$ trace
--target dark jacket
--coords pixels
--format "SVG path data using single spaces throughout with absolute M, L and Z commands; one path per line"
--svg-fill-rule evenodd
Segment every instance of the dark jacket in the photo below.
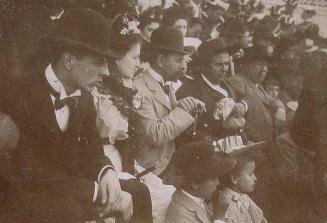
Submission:
M 183 84 L 178 90 L 176 94 L 177 99 L 181 99 L 190 96 L 199 99 L 205 103 L 207 112 L 201 115 L 197 123 L 197 131 L 200 135 L 202 133 L 209 136 L 213 139 L 220 139 L 227 136 L 236 134 L 239 132 L 233 132 L 225 130 L 222 126 L 222 120 L 215 120 L 213 115 L 215 108 L 215 104 L 226 96 L 214 90 L 205 82 L 201 76 L 195 80 L 186 80 Z M 226 81 L 221 82 L 221 87 L 225 89 L 228 93 L 228 96 L 236 100 L 237 100 L 234 92 Z M 192 129 L 188 129 L 190 135 Z
M 27 80 L 21 80 L 15 83 L 15 88 L 9 91 L 8 97 L 6 101 L 7 114 L 11 116 L 17 125 L 20 131 L 20 139 L 16 150 L 13 156 L 16 160 L 18 177 L 19 181 L 24 184 L 24 189 L 38 192 L 43 191 L 54 194 L 57 193 L 66 196 L 71 196 L 78 201 L 91 203 L 94 192 L 94 183 L 101 169 L 106 165 L 111 165 L 110 160 L 104 156 L 100 135 L 95 125 L 96 113 L 91 95 L 83 91 L 76 109 L 71 109 L 68 128 L 63 134 L 60 129 L 57 123 L 54 110 L 49 91 L 49 85 L 45 78 L 44 71 L 34 73 L 34 78 Z M 15 186 L 22 186 L 19 183 Z

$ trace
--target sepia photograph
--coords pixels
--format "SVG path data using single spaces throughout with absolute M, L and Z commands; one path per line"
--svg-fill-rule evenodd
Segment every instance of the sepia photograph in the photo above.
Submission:
M 327 0 L 0 0 L 0 223 L 327 223 Z

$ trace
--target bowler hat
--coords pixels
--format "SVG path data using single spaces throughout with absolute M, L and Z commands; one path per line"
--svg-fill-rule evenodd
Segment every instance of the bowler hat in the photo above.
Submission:
M 225 154 L 221 153 L 215 151 L 213 145 L 203 142 L 194 142 L 184 146 L 177 151 L 174 155 L 173 161 L 176 168 L 176 173 L 181 176 L 199 181 L 202 181 L 211 178 L 211 177 L 223 175 L 228 172 L 236 165 L 237 161 L 231 157 Z
M 240 58 L 236 59 L 235 59 L 238 63 L 243 64 L 244 64 L 256 61 L 263 61 L 268 62 L 269 60 L 264 48 L 259 46 L 253 46 L 255 47 L 251 47 L 243 49 L 244 51 L 244 56 Z
M 178 30 L 172 27 L 162 26 L 152 32 L 150 44 L 152 48 L 164 51 L 180 54 L 189 54 L 190 52 L 185 49 L 184 44 L 184 39 L 182 33 Z
M 56 29 L 54 36 L 51 39 L 56 43 L 60 43 L 65 44 L 68 46 L 81 48 L 105 57 L 111 57 L 118 58 L 119 55 L 110 49 L 110 25 L 104 16 L 97 12 L 93 10 L 89 9 L 80 8 L 78 9 L 73 9 L 65 12 L 59 20 Z

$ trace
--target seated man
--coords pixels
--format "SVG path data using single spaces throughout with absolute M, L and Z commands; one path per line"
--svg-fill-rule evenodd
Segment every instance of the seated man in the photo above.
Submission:
M 218 152 L 215 152 L 213 147 L 209 144 L 200 142 L 194 142 L 184 146 L 175 153 L 173 163 L 176 167 L 177 178 L 180 178 L 180 182 L 173 196 L 168 208 L 166 215 L 165 222 L 174 223 L 211 223 L 213 219 L 217 219 L 221 216 L 213 216 L 213 213 L 206 204 L 211 201 L 211 199 L 219 184 L 219 180 L 218 177 L 228 172 L 236 165 L 237 161 L 231 158 L 226 158 L 220 157 Z
M 199 118 L 196 128 L 188 130 L 189 133 L 183 134 L 184 140 L 181 141 L 189 141 L 191 137 L 196 134 L 201 137 L 201 135 L 212 140 L 218 140 L 225 137 L 233 135 L 238 135 L 245 124 L 244 116 L 247 110 L 248 104 L 251 96 L 245 98 L 237 97 L 234 91 L 226 80 L 226 76 L 228 71 L 230 60 L 230 48 L 222 38 L 217 39 L 202 43 L 198 49 L 200 73 L 199 72 L 194 80 L 186 80 L 177 92 L 177 98 L 182 98 L 187 96 L 191 96 L 202 100 L 206 105 L 207 112 L 201 115 Z
M 130 183 L 126 181 L 119 182 L 117 175 L 109 159 L 105 157 L 100 136 L 95 123 L 96 113 L 90 91 L 101 83 L 103 78 L 109 75 L 108 67 L 106 58 L 116 56 L 110 49 L 109 25 L 105 17 L 94 11 L 87 9 L 75 9 L 65 12 L 58 22 L 58 28 L 52 40 L 53 47 L 50 62 L 45 70 L 35 71 L 29 80 L 21 80 L 15 82 L 16 89 L 9 89 L 8 97 L 5 102 L 7 113 L 12 117 L 20 131 L 20 139 L 16 150 L 13 154 L 19 179 L 12 182 L 9 208 L 1 222 L 81 222 L 105 217 L 111 215 L 126 221 L 133 220 L 143 223 L 138 216 L 149 212 L 151 219 L 146 219 L 145 222 L 152 222 L 151 205 L 148 189 L 143 185 L 137 182 Z M 142 197 L 132 197 L 130 193 L 123 191 L 124 189 Z M 141 199 L 145 199 L 146 205 L 138 204 Z
M 154 174 L 159 175 L 165 170 L 175 150 L 175 138 L 188 128 L 194 121 L 194 112 L 199 106 L 200 110 L 204 110 L 204 103 L 192 97 L 186 97 L 177 102 L 174 90 L 171 83 L 177 81 L 186 69 L 184 58 L 185 53 L 182 33 L 174 28 L 170 27 L 161 27 L 154 31 L 151 37 L 152 57 L 149 69 L 137 77 L 135 81 L 135 85 L 143 94 L 143 98 L 140 106 L 137 110 L 136 125 L 136 137 L 137 145 L 136 160 L 142 167 L 147 168 L 155 167 Z
M 240 74 L 229 78 L 229 82 L 238 97 L 246 95 L 247 96 L 251 95 L 256 99 L 256 103 L 249 104 L 249 110 L 245 129 L 251 141 L 265 141 L 269 143 L 274 139 L 275 133 L 275 126 L 283 124 L 285 121 L 286 117 L 284 104 L 279 100 L 269 95 L 261 85 L 262 81 L 264 80 L 268 70 L 265 54 L 260 48 L 253 47 L 247 49 L 243 58 L 239 61 L 242 67 Z

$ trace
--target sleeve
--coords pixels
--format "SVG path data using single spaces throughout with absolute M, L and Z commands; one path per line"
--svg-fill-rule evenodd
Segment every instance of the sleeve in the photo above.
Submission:
M 161 118 L 159 118 L 155 109 L 151 96 L 145 96 L 143 99 L 142 106 L 137 110 L 138 118 L 138 122 L 143 130 L 144 128 L 145 135 L 150 141 L 156 145 L 161 145 L 173 140 L 179 135 L 187 129 L 194 121 L 193 116 L 186 111 L 179 107 L 178 106 L 169 112 L 169 114 Z
M 87 110 L 86 110 L 81 129 L 80 136 L 80 145 L 81 149 L 80 162 L 80 167 L 85 176 L 96 181 L 98 180 L 99 176 L 103 169 L 109 167 L 113 167 L 113 166 L 109 158 L 104 155 L 103 145 L 102 144 L 101 137 L 96 125 L 96 112 L 91 95 L 89 96 L 86 106 Z M 89 165 L 84 165 L 87 163 Z

